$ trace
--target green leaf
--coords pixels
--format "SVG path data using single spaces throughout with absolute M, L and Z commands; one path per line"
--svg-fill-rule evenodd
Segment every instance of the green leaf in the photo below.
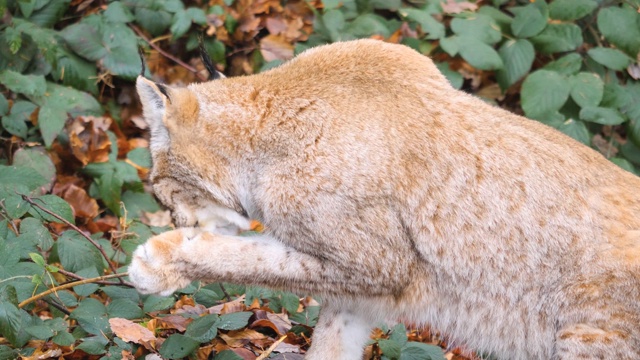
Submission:
M 52 101 L 41 108 L 38 115 L 38 122 L 45 145 L 49 148 L 59 133 L 63 129 L 68 117 L 68 115 L 64 108 L 61 108 L 56 105 L 48 105 L 53 103 Z
M 577 25 L 568 23 L 562 23 L 560 24 L 548 24 L 546 28 L 539 34 L 531 38 L 532 42 L 540 52 L 547 54 L 561 52 L 571 51 L 577 49 L 583 42 L 582 31 Z
M 494 44 L 498 42 L 502 39 L 500 28 L 490 16 L 476 13 L 464 18 L 454 18 L 451 23 L 451 28 L 454 33 L 460 36 L 466 36 L 483 42 L 489 44 Z
M 151 155 L 148 148 L 139 147 L 132 150 L 127 154 L 127 158 L 137 165 L 146 168 L 150 168 L 152 164 L 151 161 Z
M 345 20 L 344 15 L 341 10 L 328 10 L 323 14 L 321 19 L 321 23 L 332 42 L 333 41 L 340 41 L 343 32 L 346 24 Z
M 196 319 L 188 325 L 186 330 L 185 335 L 190 338 L 201 343 L 206 343 L 213 339 L 217 336 L 217 327 L 214 323 L 218 322 L 218 316 L 214 314 L 210 315 L 203 316 Z
M 225 314 L 220 316 L 218 321 L 216 324 L 217 328 L 224 330 L 237 330 L 242 328 L 246 326 L 249 319 L 253 314 L 252 312 L 237 312 L 235 313 Z
M 11 303 L 7 302 L 2 302 L 0 305 L 0 333 L 15 346 L 20 346 L 21 344 L 16 344 L 17 338 L 17 333 L 22 325 L 22 317 L 18 308 L 18 307 Z
M 412 8 L 403 8 L 399 10 L 399 14 L 406 19 L 412 21 L 416 22 L 421 28 L 423 32 L 427 34 L 426 39 L 432 40 L 437 39 L 442 39 L 445 35 L 445 27 L 442 23 L 438 21 L 428 12 L 424 10 Z
M 73 287 L 73 291 L 79 296 L 86 297 L 92 294 L 99 289 L 99 285 L 94 283 L 85 284 Z M 92 264 L 86 268 L 80 270 L 76 272 L 76 274 L 85 278 L 94 278 L 100 276 L 96 269 L 96 266 Z
M 90 62 L 70 51 L 62 47 L 56 47 L 56 61 L 51 75 L 56 80 L 61 81 L 63 85 L 72 87 L 82 91 L 86 91 L 95 94 L 98 92 L 96 83 L 97 75 L 97 70 L 95 62 Z
M 48 251 L 53 244 L 53 240 L 49 231 L 44 226 L 41 221 L 35 218 L 28 217 L 24 219 L 20 222 L 20 229 L 21 239 L 31 242 L 38 245 L 42 251 Z
M 0 116 L 4 116 L 8 114 L 9 110 L 9 104 L 4 95 L 0 94 Z
M 110 318 L 116 317 L 128 319 L 135 319 L 142 318 L 144 314 L 138 304 L 128 299 L 114 299 L 107 307 L 107 312 Z
M 549 63 L 542 68 L 545 70 L 554 71 L 564 75 L 572 75 L 577 73 L 581 69 L 583 60 L 581 55 L 577 53 L 570 53 L 556 60 Z
M 71 314 L 71 318 L 77 320 L 81 327 L 87 332 L 91 334 L 98 335 L 111 334 L 111 330 L 106 313 L 106 307 L 98 300 L 91 298 L 85 298 Z
M 175 40 L 185 34 L 190 28 L 192 23 L 191 18 L 188 13 L 184 10 L 180 10 L 173 15 L 172 26 L 171 24 L 170 30 Z
M 350 34 L 355 38 L 365 38 L 374 35 L 380 35 L 384 37 L 389 37 L 391 33 L 384 18 L 375 14 L 361 14 L 350 23 L 349 24 L 345 31 L 346 34 Z
M 149 295 L 144 302 L 143 311 L 146 313 L 165 310 L 171 308 L 176 302 L 174 298 L 170 297 L 164 297 L 153 295 Z
M 504 67 L 496 72 L 497 79 L 502 89 L 506 89 L 526 75 L 530 70 L 535 57 L 535 51 L 533 46 L 527 39 L 520 39 L 516 40 L 508 40 L 501 46 L 498 52 L 504 64 Z
M 171 14 L 169 12 L 162 10 L 156 10 L 143 6 L 137 6 L 135 9 L 134 14 L 138 23 L 145 29 L 150 32 L 152 36 L 159 36 L 170 26 L 172 18 Z
M 160 210 L 160 207 L 153 196 L 146 192 L 142 193 L 140 192 L 128 191 L 124 192 L 121 199 L 130 217 L 138 217 L 142 215 L 141 212 L 143 211 L 152 213 Z
M 103 175 L 99 178 L 95 179 L 102 200 L 105 204 L 114 214 L 119 215 L 120 213 L 120 208 L 121 190 L 124 183 L 122 179 L 115 173 L 108 173 Z
M 32 199 L 35 203 L 48 210 L 58 215 L 69 222 L 74 223 L 74 217 L 73 212 L 69 204 L 61 198 L 55 195 L 44 195 Z M 32 206 L 29 212 L 32 216 L 45 221 L 62 223 L 62 221 L 34 206 Z
M 636 57 L 640 49 L 640 28 L 638 24 L 640 23 L 639 15 L 635 10 L 630 7 L 623 8 L 612 6 L 604 8 L 599 11 L 597 22 L 599 30 L 606 39 L 617 47 L 621 49 L 634 58 Z
M 44 325 L 33 325 L 26 328 L 25 329 L 26 332 L 35 338 L 41 340 L 46 340 L 54 336 L 55 334 L 53 330 L 48 326 Z
M 589 50 L 588 55 L 597 62 L 606 67 L 616 70 L 620 71 L 625 70 L 632 61 L 632 59 L 627 55 L 619 50 L 613 48 L 597 47 Z
M 103 269 L 103 263 L 101 255 L 94 246 L 74 230 L 66 230 L 58 239 L 56 243 L 56 251 L 64 269 L 68 271 L 76 272 L 90 267 L 94 267 L 101 270 Z
M 75 343 L 76 339 L 69 333 L 65 331 L 59 331 L 52 339 L 53 342 L 58 345 L 63 346 L 69 346 Z
M 100 339 L 100 337 L 90 338 L 86 339 L 80 344 L 75 348 L 85 352 L 91 355 L 100 355 L 106 353 L 106 346 L 108 342 Z
M 48 180 L 43 177 L 34 169 L 30 167 L 18 166 L 8 166 L 0 165 L 0 184 L 6 185 L 11 184 L 22 185 L 26 187 L 30 193 L 48 184 Z
M 568 119 L 559 126 L 557 126 L 557 129 L 576 140 L 586 145 L 589 145 L 591 137 L 587 128 L 584 122 L 571 119 Z
M 511 25 L 511 29 L 514 35 L 520 38 L 528 38 L 539 34 L 547 25 L 547 19 L 535 5 L 531 4 L 530 5 L 523 7 L 516 15 Z
M 42 255 L 35 253 L 29 253 L 29 255 L 33 262 L 42 267 L 46 266 L 46 262 L 42 256 Z
M 35 149 L 23 148 L 15 151 L 13 158 L 13 165 L 32 168 L 38 172 L 43 178 L 53 182 L 56 176 L 56 170 L 51 158 L 42 151 L 37 150 Z
M 571 96 L 576 103 L 582 107 L 593 106 L 597 106 L 602 100 L 604 89 L 604 82 L 596 74 L 587 72 L 582 72 L 568 78 L 571 86 Z
M 43 96 L 46 86 L 45 78 L 41 75 L 23 75 L 18 72 L 10 70 L 0 71 L 0 83 L 7 87 L 11 91 L 29 96 Z
M 300 305 L 300 298 L 296 295 L 292 293 L 288 292 L 283 292 L 282 295 L 282 304 L 287 311 L 287 312 L 292 313 L 297 313 L 298 309 Z
M 592 13 L 597 8 L 598 4 L 596 1 L 590 0 L 554 0 L 549 7 L 550 17 L 553 19 L 569 21 L 579 19 Z
M 401 345 L 397 342 L 393 340 L 389 339 L 381 339 L 377 341 L 379 346 L 382 351 L 383 355 L 391 359 L 399 359 L 401 354 Z
M 614 109 L 600 107 L 594 106 L 588 106 L 582 108 L 580 112 L 580 117 L 582 120 L 603 125 L 618 125 L 624 123 L 625 119 L 619 111 Z
M 445 76 L 449 82 L 454 88 L 459 89 L 461 88 L 464 81 L 463 76 L 459 72 L 452 70 L 447 62 L 440 63 L 435 63 L 438 68 Z
M 409 342 L 402 348 L 402 352 L 399 359 L 402 360 L 445 360 L 444 354 L 442 350 L 437 346 L 414 342 Z
M 103 58 L 107 55 L 107 49 L 102 44 L 102 38 L 97 29 L 90 25 L 85 23 L 77 23 L 66 27 L 62 30 L 60 34 L 72 50 L 79 55 L 91 61 L 97 61 Z
M 181 334 L 172 334 L 163 342 L 159 350 L 160 355 L 164 358 L 173 359 L 180 359 L 187 356 L 195 351 L 198 347 L 200 343 L 199 342 Z
M 52 0 L 43 7 L 37 11 L 31 16 L 29 20 L 35 24 L 43 28 L 48 28 L 53 26 L 63 16 L 67 9 L 71 0 Z
M 12 106 L 10 115 L 2 117 L 2 125 L 5 129 L 7 131 L 12 134 L 22 138 L 26 138 L 28 129 L 26 123 L 30 120 L 30 116 L 37 107 L 35 104 L 27 101 L 18 100 Z
M 521 101 L 523 110 L 528 117 L 539 120 L 543 119 L 548 115 L 560 109 L 568 99 L 571 88 L 566 79 L 558 73 L 546 70 L 539 70 L 530 74 L 525 80 L 522 86 L 521 95 Z
M 404 346 L 407 342 L 408 341 L 407 332 L 406 328 L 404 324 L 400 323 L 395 326 L 394 327 L 389 337 L 390 340 L 394 340 L 396 342 L 401 346 Z
M 627 171 L 637 175 L 637 173 L 632 163 L 625 159 L 615 157 L 608 159 L 612 162 L 621 168 Z
M 484 70 L 493 70 L 503 68 L 503 62 L 499 55 L 491 46 L 468 37 L 460 37 L 460 46 L 459 50 L 461 57 L 469 63 L 469 64 L 477 69 Z
M 112 22 L 122 22 L 127 23 L 132 21 L 135 19 L 133 15 L 130 11 L 121 1 L 115 1 L 110 3 L 104 13 L 106 19 Z
M 16 359 L 20 357 L 17 351 L 5 345 L 0 345 L 0 360 L 12 360 Z
M 293 314 L 290 314 L 289 318 L 293 321 L 305 325 L 312 327 L 317 323 L 319 313 L 320 309 L 320 306 L 310 306 L 306 307 L 304 311 Z

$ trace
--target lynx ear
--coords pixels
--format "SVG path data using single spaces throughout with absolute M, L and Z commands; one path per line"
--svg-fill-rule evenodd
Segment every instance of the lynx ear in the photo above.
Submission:
M 150 145 L 152 150 L 167 147 L 169 143 L 169 134 L 163 122 L 166 111 L 167 104 L 171 102 L 170 94 L 170 90 L 167 86 L 155 83 L 139 75 L 136 82 L 137 91 L 143 108 L 143 115 L 150 129 L 151 135 L 151 143 Z

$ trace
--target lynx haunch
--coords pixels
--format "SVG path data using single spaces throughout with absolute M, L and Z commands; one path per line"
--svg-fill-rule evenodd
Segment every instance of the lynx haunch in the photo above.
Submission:
M 129 272 L 140 292 L 168 294 L 196 279 L 249 284 L 323 296 L 324 302 L 307 359 L 360 359 L 372 326 L 389 319 L 405 319 L 417 324 L 428 324 L 473 348 L 503 359 L 640 359 L 640 179 L 610 163 L 602 155 L 549 127 L 508 112 L 452 88 L 430 59 L 406 47 L 366 39 L 312 48 L 280 67 L 257 75 L 211 81 L 176 89 L 138 78 L 137 87 L 151 131 L 152 179 L 157 197 L 172 210 L 179 228 L 152 238 L 136 250 Z M 267 232 L 255 237 L 235 237 L 235 230 L 248 228 L 249 218 L 263 222 Z

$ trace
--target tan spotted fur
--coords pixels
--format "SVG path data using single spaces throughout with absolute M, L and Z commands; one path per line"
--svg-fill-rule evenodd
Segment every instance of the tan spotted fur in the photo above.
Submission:
M 179 229 L 155 236 L 136 250 L 129 271 L 140 292 L 169 294 L 196 279 L 249 284 L 322 296 L 324 303 L 307 360 L 359 359 L 372 327 L 384 320 L 402 319 L 415 324 L 427 324 L 449 335 L 452 340 L 501 359 L 640 359 L 640 179 L 612 164 L 599 153 L 544 125 L 513 114 L 452 88 L 430 59 L 406 47 L 364 39 L 313 48 L 282 66 L 257 75 L 217 80 L 181 88 L 163 87 L 139 77 L 137 86 L 150 128 L 153 163 L 151 178 L 158 198 L 173 210 Z M 262 236 L 238 237 L 235 232 L 248 227 L 248 219 L 257 219 L 267 228 Z

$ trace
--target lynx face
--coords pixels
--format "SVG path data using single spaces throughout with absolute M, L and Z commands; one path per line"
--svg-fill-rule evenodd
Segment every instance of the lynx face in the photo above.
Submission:
M 186 133 L 194 128 L 179 129 L 175 124 L 188 125 L 198 120 L 199 113 L 195 95 L 186 89 L 172 89 L 162 85 L 155 84 L 143 78 L 139 78 L 137 84 L 139 93 L 144 103 L 151 106 L 144 106 L 144 115 L 150 125 L 151 133 L 151 142 L 150 147 L 154 164 L 150 176 L 154 192 L 161 202 L 171 210 L 177 227 L 199 227 L 206 230 L 232 234 L 236 234 L 240 231 L 249 229 L 249 222 L 243 209 L 236 203 L 228 201 L 227 190 L 215 185 L 226 177 L 224 168 L 216 169 L 216 164 L 220 163 L 214 156 L 202 154 L 202 148 L 209 145 L 197 145 L 198 135 Z M 213 182 L 205 180 L 198 170 L 198 162 L 207 161 L 208 167 L 215 169 L 216 177 Z

